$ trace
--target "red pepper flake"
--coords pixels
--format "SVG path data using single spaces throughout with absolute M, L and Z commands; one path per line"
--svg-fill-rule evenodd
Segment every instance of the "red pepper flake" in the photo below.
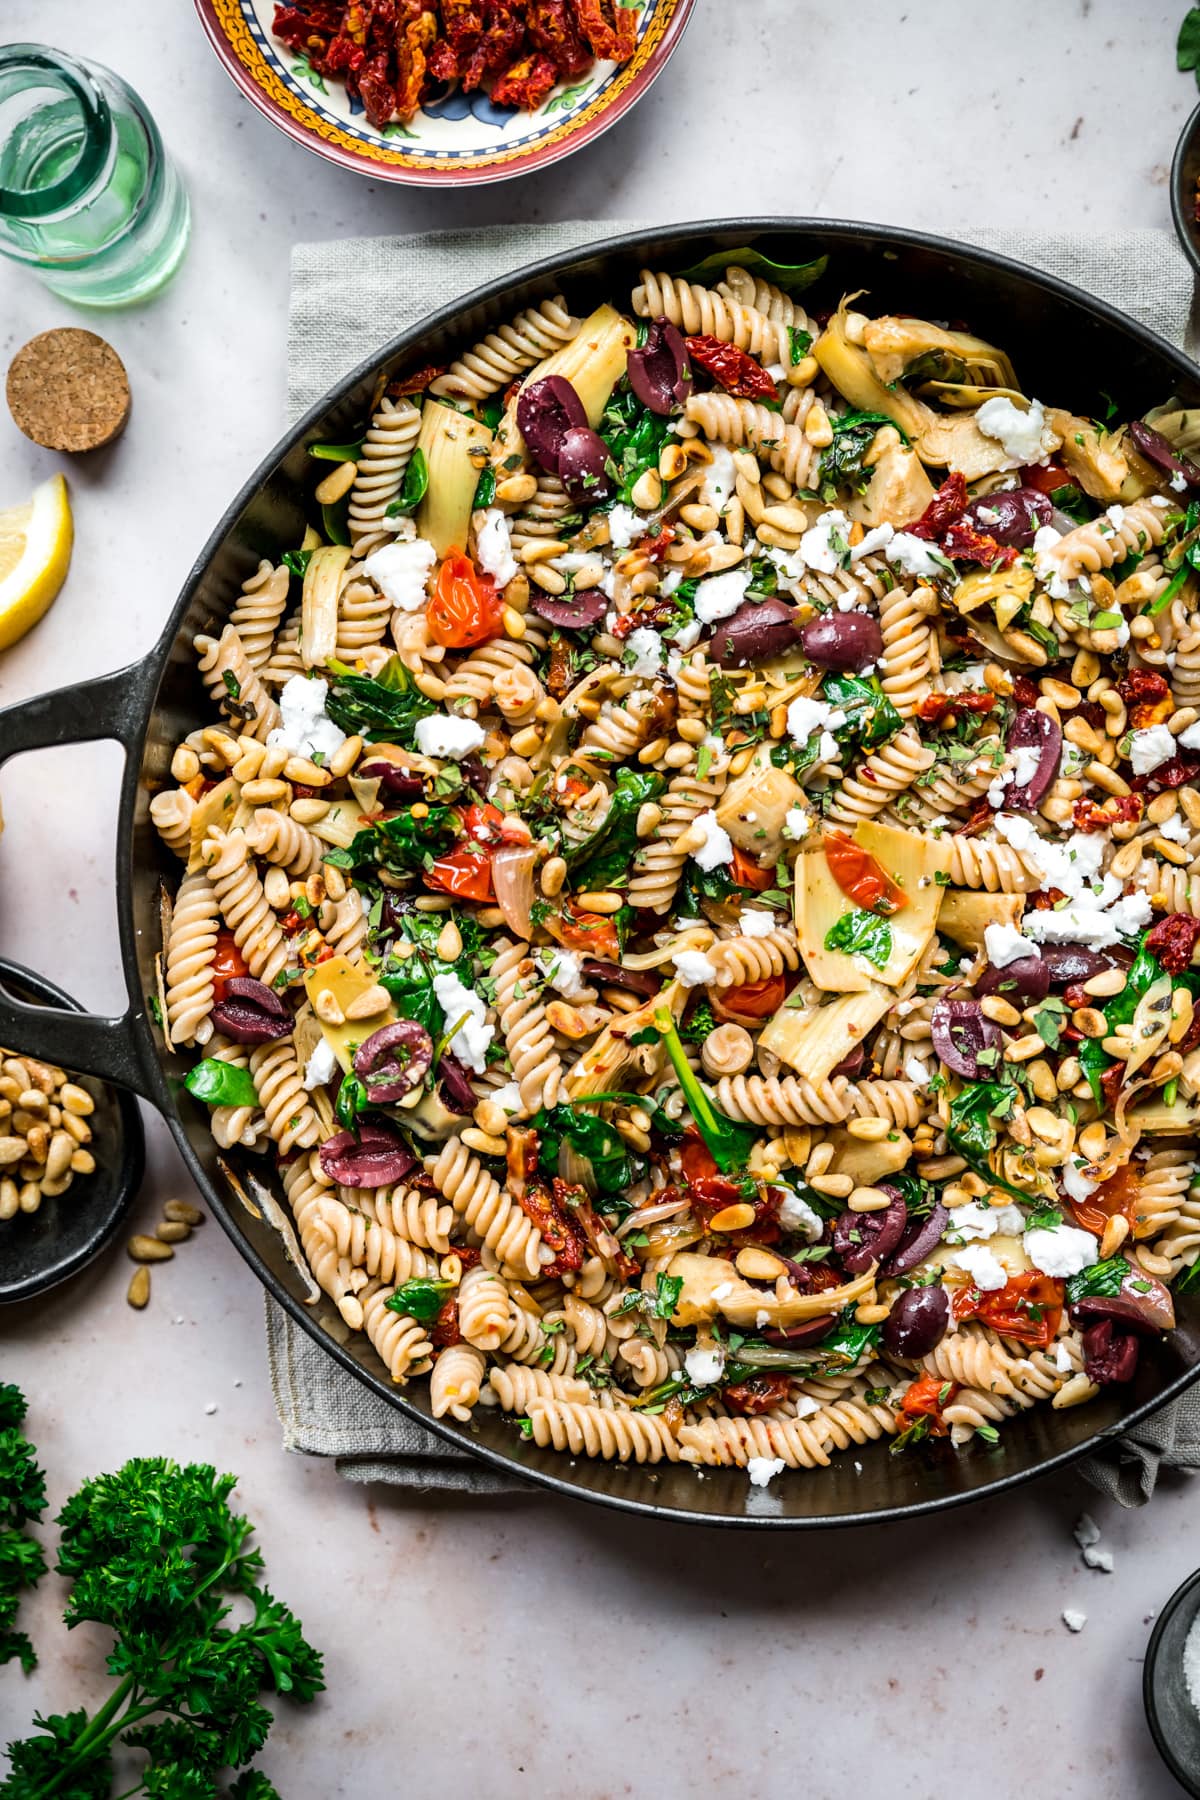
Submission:
M 1172 913 L 1159 920 L 1147 935 L 1145 945 L 1158 959 L 1164 971 L 1172 975 L 1182 974 L 1190 965 L 1197 941 L 1200 937 L 1200 920 L 1188 914 Z
M 612 0 L 575 0 L 575 7 L 580 27 L 595 55 L 602 59 L 624 62 L 631 56 L 636 45 L 638 15 L 633 9 L 614 4 Z
M 945 480 L 918 520 L 905 527 L 907 533 L 929 541 L 939 541 L 950 526 L 960 519 L 968 503 L 966 478 L 956 471 Z
M 514 107 L 532 112 L 542 105 L 559 79 L 556 66 L 544 53 L 537 52 L 516 61 L 494 81 L 490 98 L 497 105 Z
M 1144 808 L 1144 800 L 1140 794 L 1133 793 L 1123 796 L 1113 796 L 1102 805 L 1083 797 L 1074 803 L 1074 823 L 1077 830 L 1086 834 L 1109 830 L 1116 824 L 1133 823 L 1141 819 Z
M 776 384 L 758 361 L 735 346 L 708 335 L 690 336 L 685 340 L 690 361 L 710 375 L 728 393 L 737 397 L 775 400 L 777 396 Z

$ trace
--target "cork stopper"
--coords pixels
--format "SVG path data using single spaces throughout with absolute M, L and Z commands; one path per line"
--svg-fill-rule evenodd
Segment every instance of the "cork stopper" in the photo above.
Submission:
M 96 449 L 117 438 L 129 417 L 131 398 L 126 370 L 115 349 L 95 333 L 81 328 L 61 328 L 43 332 L 25 344 L 12 361 L 7 378 L 7 401 L 17 427 L 31 440 L 51 450 L 75 453 Z

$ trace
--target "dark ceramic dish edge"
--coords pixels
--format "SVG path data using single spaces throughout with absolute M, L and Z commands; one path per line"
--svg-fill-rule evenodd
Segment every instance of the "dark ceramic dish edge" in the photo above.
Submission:
M 37 1272 L 11 1282 L 0 1279 L 0 1306 L 28 1301 L 77 1274 L 105 1249 L 114 1237 L 142 1181 L 145 1160 L 144 1135 L 137 1101 L 130 1089 L 107 1082 L 117 1107 L 120 1135 L 118 1168 L 113 1171 L 111 1159 L 115 1146 L 98 1137 L 95 1142 L 98 1177 L 108 1183 L 109 1198 L 101 1204 L 98 1194 L 84 1187 L 82 1181 L 95 1182 L 97 1177 L 81 1178 L 80 1188 L 62 1199 L 62 1204 L 81 1208 L 100 1207 L 98 1226 L 68 1253 Z M 81 1015 L 86 1012 L 78 1001 L 44 977 L 8 960 L 0 957 L 0 995 L 13 989 L 40 997 L 45 1006 Z M 22 1250 L 23 1246 L 5 1235 L 22 1230 L 20 1217 L 0 1226 L 0 1249 Z M 5 1039 L 16 1049 L 21 1040 Z
M 166 779 L 171 745 L 200 718 L 191 637 L 224 613 L 258 557 L 294 540 L 304 521 L 306 444 L 362 418 L 378 371 L 397 374 L 431 361 L 562 284 L 609 289 L 641 265 L 688 266 L 693 244 L 729 250 L 768 239 L 767 250 L 800 261 L 827 251 L 839 258 L 833 286 L 886 288 L 901 268 L 910 311 L 927 297 L 934 317 L 946 311 L 933 303 L 947 281 L 961 289 L 975 329 L 1008 332 L 1008 346 L 1027 363 L 1037 362 L 1047 301 L 1076 365 L 1085 366 L 1089 341 L 1107 372 L 1118 342 L 1123 354 L 1111 383 L 1131 411 L 1174 393 L 1200 404 L 1196 370 L 1176 348 L 1098 299 L 993 252 L 912 231 L 850 222 L 776 218 L 709 221 L 637 232 L 538 261 L 436 311 L 349 373 L 291 429 L 250 478 L 211 534 L 154 649 L 139 663 L 0 713 L 0 762 L 21 751 L 70 742 L 115 738 L 127 752 L 118 823 L 116 882 L 122 954 L 133 1007 L 121 1020 L 45 1013 L 15 1005 L 0 992 L 0 1036 L 17 1031 L 49 1058 L 130 1086 L 163 1112 L 199 1189 L 269 1293 L 346 1370 L 399 1410 L 458 1449 L 469 1449 L 507 1476 L 623 1510 L 695 1523 L 797 1528 L 867 1524 L 931 1513 L 1007 1490 L 1096 1450 L 1184 1391 L 1200 1373 L 1200 1302 L 1156 1354 L 1159 1367 L 1141 1369 L 1132 1396 L 1109 1392 L 1089 1408 L 1091 1418 L 1036 1407 L 1013 1421 L 995 1449 L 976 1444 L 960 1455 L 939 1444 L 898 1460 L 869 1445 L 874 1462 L 858 1463 L 848 1451 L 814 1480 L 799 1473 L 765 1495 L 749 1490 L 744 1470 L 703 1470 L 703 1483 L 685 1464 L 645 1467 L 572 1459 L 522 1443 L 511 1422 L 484 1415 L 477 1429 L 432 1419 L 421 1397 L 394 1388 L 368 1345 L 364 1361 L 335 1336 L 340 1322 L 328 1303 L 324 1323 L 304 1304 L 304 1283 L 284 1259 L 279 1236 L 245 1196 L 239 1211 L 217 1183 L 223 1172 L 202 1119 L 179 1110 L 146 1010 L 157 931 L 153 889 L 161 856 L 147 817 L 147 789 Z M 876 1494 L 877 1503 L 863 1506 L 855 1488 Z M 1076 402 L 1095 383 L 1078 376 Z M 1023 349 L 1012 340 L 1023 330 L 1032 335 Z M 1071 379 L 1056 365 L 1060 389 Z
M 1182 130 L 1173 157 L 1170 176 L 1170 203 L 1176 234 L 1185 253 L 1195 272 L 1200 276 L 1200 227 L 1195 218 L 1197 181 L 1200 176 L 1200 104 L 1192 112 Z
M 1189 1770 L 1181 1764 L 1169 1735 L 1164 1726 L 1159 1703 L 1159 1663 L 1164 1641 L 1181 1610 L 1191 1599 L 1190 1616 L 1194 1620 L 1200 1605 L 1200 1570 L 1197 1570 L 1179 1586 L 1166 1602 L 1155 1624 L 1148 1642 L 1143 1671 L 1143 1703 L 1150 1732 L 1163 1762 L 1187 1793 L 1200 1800 L 1200 1715 L 1194 1715 L 1197 1752 L 1194 1766 Z

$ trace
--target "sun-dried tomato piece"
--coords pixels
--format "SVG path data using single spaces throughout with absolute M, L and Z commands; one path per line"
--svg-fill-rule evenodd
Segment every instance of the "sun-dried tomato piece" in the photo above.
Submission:
M 404 27 L 403 36 L 397 39 L 396 52 L 398 74 L 396 90 L 396 111 L 402 123 L 408 123 L 418 110 L 426 77 L 428 53 L 437 38 L 437 20 L 434 12 L 426 10 Z
M 547 692 L 555 699 L 562 699 L 569 690 L 572 683 L 572 656 L 567 639 L 560 633 L 555 633 L 551 639 L 549 648 L 550 658 L 547 674 L 544 679 Z
M 1117 693 L 1128 707 L 1138 704 L 1155 702 L 1167 697 L 1169 690 L 1168 683 L 1162 675 L 1149 669 L 1138 668 L 1129 670 L 1117 683 Z
M 964 476 L 956 471 L 944 481 L 918 520 L 904 527 L 907 533 L 929 541 L 939 540 L 953 523 L 960 519 L 968 503 L 967 483 Z
M 565 1273 L 577 1271 L 582 1265 L 586 1248 L 585 1238 L 559 1193 L 560 1182 L 556 1177 L 551 1185 L 541 1175 L 529 1174 L 519 1195 L 521 1208 L 540 1233 L 543 1244 L 553 1253 L 553 1261 L 543 1267 L 542 1274 L 559 1279 Z
M 1102 1072 L 1098 1079 L 1108 1110 L 1114 1110 L 1125 1078 L 1125 1065 L 1121 1062 L 1117 1062 Z
M 936 724 L 944 721 L 952 713 L 965 713 L 981 714 L 989 712 L 995 707 L 996 695 L 985 691 L 972 691 L 952 694 L 944 693 L 934 693 L 923 697 L 918 706 L 918 716 L 923 722 Z
M 964 837 L 973 837 L 990 828 L 994 815 L 990 801 L 984 796 L 974 804 L 965 822 L 955 829 L 954 835 Z
M 390 123 L 398 109 L 398 96 L 396 86 L 388 77 L 389 59 L 385 53 L 381 52 L 369 61 L 357 74 L 359 90 L 369 121 L 380 129 Z
M 437 1348 L 443 1348 L 464 1342 L 460 1328 L 458 1302 L 451 1296 L 443 1304 L 437 1314 L 429 1334 L 431 1343 Z
M 490 96 L 495 104 L 511 106 L 534 112 L 545 100 L 555 85 L 558 77 L 555 65 L 545 53 L 537 52 L 518 60 L 494 81 Z
M 440 10 L 443 28 L 447 40 L 458 50 L 471 49 L 478 41 L 484 26 L 484 9 L 479 0 L 441 0 Z
M 632 9 L 613 4 L 611 0 L 573 0 L 582 33 L 597 57 L 618 62 L 628 60 L 636 46 L 637 30 L 637 13 Z
M 434 79 L 441 82 L 450 82 L 458 79 L 460 71 L 460 50 L 443 37 L 435 43 L 429 53 L 427 60 L 428 73 Z
M 353 40 L 348 36 L 339 34 L 331 41 L 321 64 L 321 73 L 328 75 L 342 75 L 361 72 L 367 61 L 367 52 L 362 44 Z
M 1055 887 L 1037 890 L 1026 896 L 1026 904 L 1032 906 L 1036 910 L 1049 910 L 1059 905 L 1066 897 L 1063 891 Z
M 760 363 L 747 353 L 710 335 L 688 336 L 685 341 L 690 361 L 710 375 L 729 394 L 743 398 L 776 400 L 777 396 L 776 384 Z
M 412 395 L 424 391 L 434 379 L 446 371 L 444 366 L 431 366 L 422 368 L 405 377 L 398 378 L 390 382 L 385 390 L 388 397 L 395 399 Z
M 1181 755 L 1161 764 L 1149 774 L 1131 777 L 1129 785 L 1136 792 L 1143 793 L 1152 788 L 1175 789 L 1194 780 L 1200 773 L 1200 761 Z
M 551 58 L 561 79 L 574 79 L 588 71 L 592 62 L 592 55 L 565 0 L 529 0 L 526 10 L 526 27 L 530 43 Z
M 675 541 L 677 533 L 673 525 L 664 521 L 656 535 L 647 535 L 639 541 L 637 548 L 639 553 L 645 555 L 653 562 L 659 562 L 664 558 L 670 545 Z
M 1092 833 L 1111 829 L 1113 825 L 1120 823 L 1132 823 L 1140 820 L 1144 809 L 1144 800 L 1140 794 L 1132 793 L 1128 795 L 1110 797 L 1102 806 L 1089 799 L 1081 798 L 1074 803 L 1074 828 L 1084 833 Z
M 1145 941 L 1145 947 L 1157 957 L 1164 971 L 1173 975 L 1180 974 L 1190 966 L 1195 946 L 1200 937 L 1200 920 L 1189 914 L 1173 913 L 1166 916 L 1153 926 Z
M 956 561 L 975 562 L 989 569 L 1008 567 L 1016 560 L 1017 551 L 1014 547 L 1003 545 L 994 538 L 979 532 L 966 520 L 957 520 L 949 525 L 942 540 L 942 546 L 947 556 Z
M 789 1391 L 790 1380 L 786 1374 L 765 1372 L 750 1377 L 744 1381 L 726 1386 L 721 1391 L 721 1401 L 730 1412 L 747 1416 L 752 1416 L 765 1413 L 786 1399 Z
M 1023 675 L 1018 675 L 1013 678 L 1013 698 L 1017 705 L 1023 707 L 1034 706 L 1039 696 L 1039 690 L 1037 685 L 1030 677 Z

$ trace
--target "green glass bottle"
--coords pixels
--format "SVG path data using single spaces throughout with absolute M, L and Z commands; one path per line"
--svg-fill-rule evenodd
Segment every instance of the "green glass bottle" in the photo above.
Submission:
M 117 308 L 148 299 L 170 280 L 182 261 L 189 234 L 189 204 L 182 181 L 165 152 L 155 122 L 136 93 L 109 70 L 37 44 L 0 46 L 0 253 L 31 265 L 57 294 L 84 307 Z

